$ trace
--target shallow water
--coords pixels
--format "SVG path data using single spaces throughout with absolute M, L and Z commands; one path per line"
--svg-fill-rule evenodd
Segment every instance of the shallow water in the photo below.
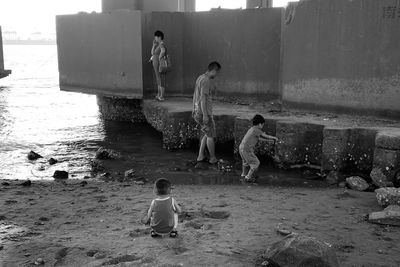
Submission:
M 90 170 L 89 162 L 94 156 L 96 150 L 101 146 L 111 147 L 121 151 L 130 152 L 137 157 L 145 158 L 170 157 L 186 158 L 194 156 L 193 152 L 169 153 L 163 150 L 160 135 L 147 125 L 136 126 L 130 123 L 106 122 L 100 116 L 95 96 L 60 91 L 58 83 L 57 46 L 33 46 L 5 45 L 4 50 L 6 68 L 13 71 L 12 75 L 7 78 L 0 80 L 0 178 L 13 179 L 34 179 L 51 178 L 55 169 L 69 171 L 72 177 L 81 178 L 89 174 Z M 36 161 L 28 161 L 27 154 L 31 149 L 45 157 Z M 60 163 L 53 166 L 48 166 L 47 161 L 51 156 L 58 159 Z

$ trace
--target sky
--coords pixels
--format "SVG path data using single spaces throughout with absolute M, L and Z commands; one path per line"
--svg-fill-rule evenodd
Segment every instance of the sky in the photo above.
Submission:
M 94 11 L 101 12 L 101 0 L 0 0 L 0 24 L 4 30 L 16 30 L 20 35 L 28 34 L 39 31 L 46 34 L 55 33 L 55 16 L 59 14 L 73 14 L 81 11 L 90 12 Z M 213 7 L 232 8 L 246 7 L 246 0 L 197 0 L 196 7 L 198 11 L 208 10 Z M 284 6 L 287 4 L 288 0 L 274 0 L 274 6 Z

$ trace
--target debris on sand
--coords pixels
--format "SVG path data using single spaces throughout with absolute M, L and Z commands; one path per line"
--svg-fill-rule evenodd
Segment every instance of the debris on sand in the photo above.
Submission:
M 383 188 L 377 189 L 375 191 L 377 200 L 380 205 L 384 207 L 391 205 L 400 205 L 400 189 L 392 187 L 387 187 Z
M 37 153 L 33 151 L 30 151 L 27 156 L 29 160 L 36 160 L 40 158 L 44 158 L 42 156 Z
M 39 258 L 33 263 L 36 265 L 44 265 L 45 263 L 44 259 L 43 258 Z
M 131 169 L 126 171 L 125 170 L 124 176 L 127 178 L 131 178 L 135 177 L 135 170 Z
M 354 190 L 361 191 L 365 191 L 369 188 L 369 184 L 362 178 L 358 176 L 354 176 L 346 178 L 346 182 L 349 187 Z
M 18 185 L 21 185 L 19 186 L 29 187 L 33 184 L 32 183 L 30 180 L 26 180 L 28 181 L 25 181 Z
M 368 217 L 368 221 L 372 223 L 385 225 L 400 226 L 400 206 L 396 205 L 390 205 L 382 211 L 378 212 L 374 212 L 370 213 Z
M 53 175 L 53 178 L 56 179 L 68 179 L 69 175 L 69 173 L 65 171 L 56 170 Z
M 295 267 L 304 266 L 337 267 L 339 267 L 339 263 L 334 250 L 331 244 L 320 241 L 314 238 L 296 234 L 290 234 L 280 241 L 275 243 L 269 248 L 266 251 L 257 262 L 256 266 L 271 266 L 275 267 L 282 266 L 291 266 Z
M 111 149 L 99 148 L 96 153 L 96 154 L 95 158 L 98 159 L 104 160 L 117 159 L 121 157 L 119 153 Z
M 57 163 L 59 162 L 55 159 L 53 158 L 52 158 L 51 157 L 48 161 L 49 165 L 53 165 Z
M 292 231 L 286 229 L 282 226 L 282 222 L 281 224 L 280 222 L 276 228 L 276 231 L 280 234 L 284 236 L 288 236 L 288 235 L 292 234 Z

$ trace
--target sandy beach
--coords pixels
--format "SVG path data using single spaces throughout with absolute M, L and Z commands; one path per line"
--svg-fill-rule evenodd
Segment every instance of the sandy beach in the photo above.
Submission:
M 381 210 L 376 201 L 374 193 L 360 192 L 337 188 L 261 186 L 245 185 L 174 185 L 173 194 L 183 207 L 184 213 L 180 216 L 179 237 L 175 239 L 170 238 L 154 239 L 150 237 L 148 228 L 140 222 L 153 196 L 151 183 L 139 185 L 128 182 L 112 182 L 69 180 L 65 182 L 36 181 L 30 186 L 20 186 L 21 181 L 3 181 L 0 190 L 0 266 L 35 266 L 35 261 L 41 258 L 46 266 L 253 266 L 257 258 L 268 246 L 283 237 L 276 230 L 278 226 L 282 229 L 311 236 L 330 243 L 334 246 L 341 266 L 400 266 L 400 229 L 370 224 L 364 218 L 369 212 Z

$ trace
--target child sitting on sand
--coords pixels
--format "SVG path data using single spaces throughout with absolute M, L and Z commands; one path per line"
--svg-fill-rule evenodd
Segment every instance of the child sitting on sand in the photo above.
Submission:
M 242 159 L 242 171 L 241 178 L 248 182 L 255 182 L 254 173 L 259 168 L 260 162 L 254 153 L 254 149 L 256 145 L 259 140 L 272 140 L 277 141 L 278 139 L 276 137 L 265 134 L 262 130 L 265 123 L 265 118 L 257 113 L 252 120 L 253 126 L 248 130 L 241 143 L 239 147 L 239 152 Z M 246 170 L 249 168 L 249 171 Z
M 151 229 L 151 235 L 153 238 L 161 236 L 168 235 L 172 238 L 176 237 L 178 233 L 177 231 L 178 219 L 178 213 L 181 213 L 181 209 L 179 205 L 174 198 L 170 196 L 171 190 L 171 184 L 169 180 L 162 178 L 155 181 L 154 191 L 158 197 L 152 201 L 145 220 L 146 223 L 150 222 Z

